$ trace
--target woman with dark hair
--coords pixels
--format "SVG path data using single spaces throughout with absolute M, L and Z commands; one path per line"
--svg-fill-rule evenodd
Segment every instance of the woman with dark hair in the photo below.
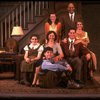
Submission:
M 57 34 L 53 31 L 49 31 L 46 36 L 47 42 L 44 46 L 46 47 L 50 46 L 49 47 L 53 48 L 53 52 L 55 56 L 55 60 L 57 60 L 57 61 L 62 59 L 64 56 L 63 52 L 61 48 L 60 43 L 59 43 L 55 40 L 57 40 Z
M 64 56 L 63 52 L 61 48 L 60 43 L 57 42 L 56 39 L 57 41 L 57 36 L 56 32 L 52 31 L 48 31 L 47 36 L 46 34 L 46 38 L 47 42 L 44 44 L 44 48 L 49 47 L 51 47 L 53 49 L 54 57 L 54 61 L 57 62 L 61 60 L 62 60 L 62 59 Z M 38 86 L 37 83 L 38 82 L 39 84 L 38 74 L 40 71 L 41 70 L 37 70 L 36 73 L 36 77 L 35 81 L 32 82 L 32 87 L 37 86 Z M 44 54 L 43 56 L 44 52 L 43 50 L 42 57 L 42 58 L 40 62 L 41 62 L 42 65 L 42 60 L 45 59 Z
M 30 38 L 30 43 L 25 46 L 24 49 L 25 53 L 24 54 L 24 59 L 21 63 L 21 67 L 20 71 L 21 69 L 21 74 L 22 78 L 20 82 L 21 84 L 30 85 L 30 84 L 29 80 L 28 82 L 29 76 L 27 80 L 28 73 L 29 74 L 33 73 L 34 69 L 35 66 L 37 62 L 41 57 L 42 51 L 43 51 L 43 47 L 39 42 L 39 37 L 35 34 L 33 34 Z M 36 66 L 36 71 L 35 72 L 40 69 Z M 34 81 L 36 77 L 36 76 L 34 73 Z
M 45 36 L 49 31 L 53 31 L 56 32 L 57 36 L 57 41 L 59 42 L 61 39 L 61 24 L 56 16 L 56 14 L 55 13 L 51 13 L 49 18 L 47 22 L 45 24 Z

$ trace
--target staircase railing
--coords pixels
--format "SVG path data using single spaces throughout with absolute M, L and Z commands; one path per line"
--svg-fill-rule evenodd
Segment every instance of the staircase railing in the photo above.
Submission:
M 33 23 L 36 22 L 34 18 L 38 16 L 45 16 L 46 13 L 43 13 L 44 10 L 48 10 L 49 8 L 49 4 L 48 2 L 40 1 L 26 1 L 24 2 L 17 2 L 19 3 L 15 5 L 17 6 L 15 6 L 5 15 L 0 19 L 0 47 L 3 48 L 5 44 L 5 41 L 9 38 L 11 37 L 11 33 L 13 26 L 19 25 L 22 26 L 23 30 L 29 29 L 28 25 L 29 23 Z

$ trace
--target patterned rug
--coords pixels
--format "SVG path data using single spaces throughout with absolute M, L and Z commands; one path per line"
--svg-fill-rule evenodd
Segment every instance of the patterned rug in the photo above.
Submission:
M 11 97 L 40 97 L 44 96 L 46 97 L 51 95 L 52 98 L 52 96 L 55 97 L 55 95 L 59 97 L 59 96 L 63 97 L 61 96 L 66 97 L 64 96 L 68 97 L 72 97 L 72 94 L 75 96 L 73 97 L 77 96 L 79 97 L 85 95 L 85 96 L 88 95 L 88 98 L 90 94 L 90 98 L 91 97 L 95 95 L 97 96 L 97 94 L 99 98 L 100 96 L 99 97 L 100 93 L 100 83 L 95 80 L 95 79 L 87 81 L 87 82 L 83 88 L 81 89 L 69 89 L 66 87 L 67 88 L 56 87 L 58 88 L 48 89 L 36 87 L 29 87 L 24 85 L 18 84 L 20 83 L 16 80 L 10 78 L 8 79 L 1 79 L 0 82 L 0 98 Z

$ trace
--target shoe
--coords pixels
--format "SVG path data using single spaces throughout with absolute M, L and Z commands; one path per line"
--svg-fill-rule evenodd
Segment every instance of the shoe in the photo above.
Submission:
M 24 79 L 23 81 L 22 79 L 19 83 L 23 85 L 25 85 Z
M 40 85 L 38 84 L 36 84 L 36 87 L 40 87 Z
M 75 82 L 79 84 L 80 84 L 81 87 L 84 87 L 85 85 L 86 84 L 82 81 L 78 80 L 78 81 Z
M 31 87 L 36 87 L 36 84 L 32 84 Z
M 30 86 L 30 83 L 24 80 L 21 80 L 19 83 L 23 85 Z
M 69 80 L 67 86 L 68 89 L 81 89 L 83 87 L 81 85 L 72 80 Z
M 31 84 L 27 81 L 24 82 L 26 86 L 30 86 Z
M 93 80 L 95 78 L 90 76 L 89 75 L 88 80 Z
M 31 87 L 40 87 L 40 85 L 38 84 L 32 84 Z
M 76 80 L 75 82 L 79 84 L 84 84 L 84 82 L 80 80 Z

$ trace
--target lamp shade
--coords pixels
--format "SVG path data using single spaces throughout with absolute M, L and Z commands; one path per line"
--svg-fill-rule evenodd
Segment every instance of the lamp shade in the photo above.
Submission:
M 12 30 L 12 34 L 10 35 L 14 36 L 17 36 L 24 35 L 23 31 L 21 26 L 14 26 Z

